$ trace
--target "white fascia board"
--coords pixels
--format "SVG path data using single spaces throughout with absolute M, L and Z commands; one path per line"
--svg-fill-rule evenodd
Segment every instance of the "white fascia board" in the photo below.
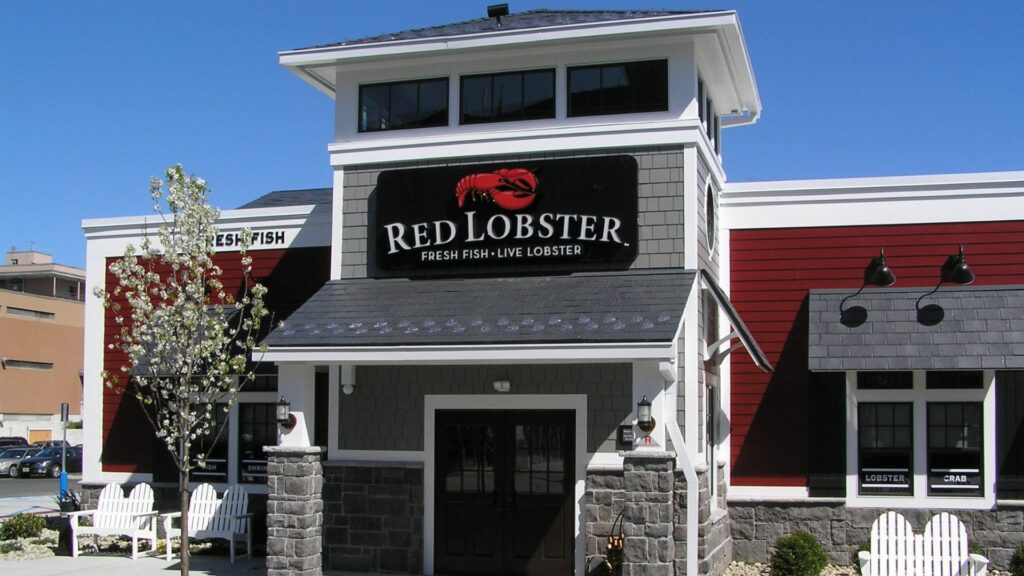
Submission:
M 299 226 L 307 224 L 329 224 L 331 216 L 329 209 L 316 210 L 316 204 L 302 206 L 274 207 L 222 211 L 216 225 L 220 228 L 231 230 L 247 227 L 254 229 Z M 148 216 L 132 216 L 82 220 L 81 224 L 87 240 L 98 238 L 132 236 L 155 232 L 165 222 L 158 214 Z
M 981 173 L 861 178 L 729 183 L 724 186 L 720 200 L 723 226 L 732 229 L 869 225 L 981 221 L 1024 220 L 1024 172 Z
M 596 149 L 653 146 L 677 146 L 698 141 L 701 128 L 698 121 L 674 119 L 670 121 L 658 121 L 627 123 L 591 124 L 576 127 L 554 126 L 542 129 L 489 132 L 456 133 L 446 130 L 425 136 L 396 139 L 369 140 L 335 143 L 328 146 L 332 167 L 342 167 L 414 160 L 430 160 L 460 157 L 486 156 L 521 153 L 525 149 L 535 152 L 554 152 L 567 150 Z
M 673 342 L 651 343 L 552 344 L 502 345 L 403 346 L 321 347 L 270 347 L 262 358 L 266 362 L 331 363 L 349 363 L 362 365 L 413 364 L 423 365 L 436 364 L 459 364 L 522 363 L 526 364 L 586 362 L 609 363 L 647 359 L 668 360 L 673 352 Z

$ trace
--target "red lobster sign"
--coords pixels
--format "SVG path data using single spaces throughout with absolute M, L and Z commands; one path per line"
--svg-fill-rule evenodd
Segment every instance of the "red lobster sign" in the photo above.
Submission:
M 475 201 L 489 201 L 506 210 L 515 211 L 523 209 L 532 204 L 535 198 L 538 179 L 532 170 L 520 168 L 507 169 L 503 168 L 491 173 L 479 173 L 466 176 L 459 180 L 456 186 L 455 193 L 460 209 L 464 206 L 467 195 Z

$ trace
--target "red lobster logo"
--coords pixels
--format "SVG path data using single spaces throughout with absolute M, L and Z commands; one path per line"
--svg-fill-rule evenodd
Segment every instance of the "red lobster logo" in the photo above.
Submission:
M 521 168 L 506 169 L 502 168 L 492 173 L 481 173 L 464 176 L 456 185 L 455 193 L 460 209 L 464 206 L 467 195 L 471 196 L 474 201 L 490 201 L 502 208 L 511 211 L 521 210 L 532 204 L 535 198 L 538 181 L 533 171 Z

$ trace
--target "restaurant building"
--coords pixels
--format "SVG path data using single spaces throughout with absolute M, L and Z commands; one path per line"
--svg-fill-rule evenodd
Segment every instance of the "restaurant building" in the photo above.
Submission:
M 591 574 L 607 557 L 625 574 L 719 574 L 731 560 L 762 560 L 776 537 L 796 529 L 812 529 L 838 562 L 867 538 L 861 521 L 885 509 L 959 509 L 994 559 L 1022 529 L 1020 508 L 1014 508 L 1012 456 L 1024 405 L 1016 371 L 1024 359 L 1020 284 L 1024 258 L 1024 173 L 726 185 L 721 130 L 755 123 L 762 109 L 736 12 L 541 11 L 507 14 L 497 7 L 487 18 L 281 53 L 280 63 L 335 101 L 332 189 L 272 193 L 222 215 L 218 248 L 225 267 L 238 260 L 232 241 L 243 226 L 255 231 L 254 266 L 283 322 L 266 340 L 268 370 L 228 414 L 229 432 L 208 479 L 220 486 L 241 481 L 267 497 L 267 568 L 271 574 L 314 574 L 323 569 L 424 574 Z M 114 324 L 97 300 L 87 303 L 86 416 L 104 424 L 90 429 L 83 485 L 162 480 L 136 407 L 102 386 L 99 375 L 125 361 L 104 347 Z M 85 221 L 90 286 L 112 282 L 105 268 L 146 225 L 143 217 Z M 964 282 L 964 260 L 977 279 L 968 286 L 935 283 L 959 245 L 946 277 Z M 272 413 L 283 396 L 293 417 L 280 428 Z M 1007 535 L 981 539 L 998 525 Z

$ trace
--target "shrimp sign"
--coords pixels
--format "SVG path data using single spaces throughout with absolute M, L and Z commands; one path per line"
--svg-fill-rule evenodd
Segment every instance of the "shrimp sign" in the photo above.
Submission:
M 376 254 L 377 275 L 386 276 L 492 273 L 509 266 L 517 272 L 553 272 L 569 270 L 603 270 L 627 268 L 637 255 L 637 162 L 629 155 L 537 161 L 511 161 L 507 163 L 384 171 L 379 176 L 371 200 L 371 233 Z

